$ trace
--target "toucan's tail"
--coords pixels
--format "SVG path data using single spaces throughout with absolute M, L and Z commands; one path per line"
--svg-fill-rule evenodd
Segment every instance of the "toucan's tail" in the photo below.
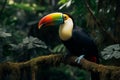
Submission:
M 93 72 L 92 70 L 91 75 L 91 80 L 100 80 L 100 77 L 99 72 Z M 96 57 L 92 57 L 92 60 L 91 61 L 96 63 L 99 64 L 99 57 L 98 56 Z

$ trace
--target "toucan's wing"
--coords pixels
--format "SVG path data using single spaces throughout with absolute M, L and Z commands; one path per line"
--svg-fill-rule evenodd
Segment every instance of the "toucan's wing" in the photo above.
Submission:
M 94 44 L 94 43 L 93 39 L 82 29 L 80 28 L 76 28 L 74 29 L 73 30 L 73 34 L 72 35 L 74 36 L 71 36 L 75 39 L 77 39 L 75 40 L 79 42 L 77 43 L 85 44 L 82 46 L 90 46 Z
M 73 39 L 77 42 L 78 45 L 79 43 L 79 47 L 83 47 L 85 49 L 83 53 L 89 55 L 90 54 L 91 55 L 95 55 L 99 52 L 98 51 L 96 44 L 95 44 L 93 39 L 85 32 L 80 28 L 74 28 L 73 31 L 73 35 L 72 33 L 73 37 L 72 35 Z

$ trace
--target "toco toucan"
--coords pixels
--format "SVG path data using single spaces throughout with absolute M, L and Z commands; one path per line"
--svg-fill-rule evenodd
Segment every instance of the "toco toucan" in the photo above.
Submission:
M 76 59 L 79 63 L 80 61 L 80 59 L 84 57 L 86 59 L 90 61 L 98 63 L 99 62 L 98 55 L 98 50 L 96 45 L 93 40 L 83 29 L 76 26 L 75 25 L 74 21 L 71 16 L 70 16 L 67 14 L 62 13 L 58 12 L 54 12 L 56 13 L 51 13 L 45 16 L 41 19 L 40 20 L 38 24 L 38 27 L 39 29 L 43 27 L 55 26 L 58 25 L 59 27 L 59 32 L 58 30 L 59 36 L 60 38 L 63 43 L 69 52 L 68 55 L 79 56 L 80 56 L 80 57 Z M 91 72 L 91 76 L 92 80 L 99 80 L 99 74 L 97 73 Z

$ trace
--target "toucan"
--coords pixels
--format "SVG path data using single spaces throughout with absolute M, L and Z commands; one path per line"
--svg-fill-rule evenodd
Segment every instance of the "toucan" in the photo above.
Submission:
M 99 59 L 97 46 L 96 45 L 94 41 L 87 32 L 85 32 L 82 28 L 75 26 L 74 19 L 69 15 L 64 13 L 58 12 L 53 12 L 55 13 L 51 13 L 41 18 L 38 24 L 38 29 L 40 29 L 44 27 L 49 27 L 53 28 L 50 26 L 58 26 L 59 28 L 58 33 L 61 41 L 67 49 L 68 50 L 68 54 L 67 55 L 73 56 L 77 56 L 79 57 L 75 60 L 79 63 L 81 62 L 79 61 L 83 58 L 84 58 L 90 61 L 97 63 L 99 63 Z M 94 80 L 99 80 L 99 73 L 91 72 L 91 79 Z

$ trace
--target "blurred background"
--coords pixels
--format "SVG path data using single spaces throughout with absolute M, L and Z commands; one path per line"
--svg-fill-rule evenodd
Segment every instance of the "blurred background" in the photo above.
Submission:
M 52 12 L 61 12 L 70 14 L 73 18 L 75 22 L 76 25 L 85 29 L 94 39 L 98 47 L 100 54 L 100 59 L 102 64 L 120 66 L 119 61 L 120 63 L 120 9 L 120 0 L 68 0 L 0 0 L 0 62 L 5 62 L 9 61 L 16 62 L 22 62 L 38 56 L 53 54 L 66 54 L 66 50 L 63 44 L 61 43 L 57 34 L 57 27 L 51 29 L 47 29 L 42 31 L 36 31 L 38 23 L 39 20 L 45 15 Z M 38 79 L 45 80 L 88 80 L 89 76 L 89 74 L 85 71 L 81 69 L 81 70 L 76 67 L 74 67 L 67 65 L 62 64 L 58 67 L 50 67 L 52 66 L 43 67 L 39 72 Z

